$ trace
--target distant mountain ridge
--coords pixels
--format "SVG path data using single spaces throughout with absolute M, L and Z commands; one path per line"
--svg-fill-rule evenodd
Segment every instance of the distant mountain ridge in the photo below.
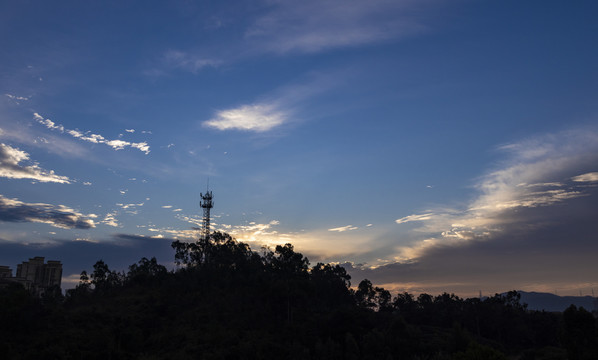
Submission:
M 528 309 L 533 310 L 557 311 L 562 312 L 563 311 L 572 304 L 578 307 L 582 307 L 589 311 L 598 310 L 598 299 L 591 296 L 559 296 L 554 294 L 548 293 L 517 291 L 521 296 L 520 303 L 524 303 L 528 304 Z

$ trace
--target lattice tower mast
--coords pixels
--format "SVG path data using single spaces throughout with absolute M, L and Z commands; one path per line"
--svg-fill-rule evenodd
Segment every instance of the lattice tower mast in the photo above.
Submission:
M 208 239 L 210 234 L 210 210 L 213 206 L 212 195 L 212 191 L 208 191 L 204 194 L 200 193 L 201 200 L 200 201 L 200 205 L 203 209 L 203 213 L 202 224 L 203 226 L 201 235 L 201 239 Z

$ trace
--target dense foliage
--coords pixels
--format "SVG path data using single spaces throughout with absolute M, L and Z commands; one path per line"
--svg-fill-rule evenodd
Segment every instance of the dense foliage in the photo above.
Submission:
M 341 266 L 319 263 L 311 267 L 309 261 L 289 244 L 258 253 L 224 233 L 215 232 L 209 238 L 193 243 L 174 242 L 175 259 L 180 268 L 170 272 L 154 259 L 143 259 L 130 266 L 127 273 L 113 271 L 101 260 L 94 265 L 92 274 L 82 271 L 80 284 L 62 296 L 59 291 L 49 291 L 39 300 L 16 284 L 0 290 L 0 359 L 380 359 L 505 359 L 509 356 L 522 359 L 598 359 L 598 328 L 596 319 L 589 311 L 572 306 L 562 314 L 530 311 L 519 302 L 519 295 L 515 291 L 485 299 L 464 299 L 448 294 L 436 296 L 421 294 L 417 298 L 405 292 L 394 297 L 387 291 L 363 279 L 354 290 L 350 286 L 350 277 Z

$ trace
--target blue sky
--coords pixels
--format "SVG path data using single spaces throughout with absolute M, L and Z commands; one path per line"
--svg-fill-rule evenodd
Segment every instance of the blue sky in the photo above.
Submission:
M 344 263 L 357 281 L 365 277 L 392 290 L 436 293 L 444 291 L 467 295 L 516 289 L 578 294 L 598 286 L 596 230 L 598 171 L 598 96 L 597 4 L 592 1 L 567 2 L 471 1 L 255 1 L 237 2 L 182 1 L 160 2 L 1 1 L 0 15 L 0 263 L 13 266 L 31 256 L 45 256 L 63 261 L 65 287 L 100 258 L 119 271 L 145 256 L 156 256 L 161 263 L 172 264 L 171 240 L 194 240 L 200 220 L 199 195 L 209 184 L 214 193 L 213 227 L 226 231 L 257 248 L 290 242 L 311 260 Z

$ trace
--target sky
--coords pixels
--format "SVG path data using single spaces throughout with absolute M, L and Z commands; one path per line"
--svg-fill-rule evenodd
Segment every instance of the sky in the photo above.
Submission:
M 12 267 L 33 256 L 63 261 L 63 288 L 75 287 L 80 273 L 102 258 L 113 270 L 123 270 L 143 257 L 153 257 L 173 269 L 172 240 L 194 241 L 201 223 L 200 193 L 213 190 L 212 229 L 225 231 L 257 250 L 290 242 L 312 262 L 342 263 L 352 276 L 354 286 L 364 278 L 393 291 L 470 296 L 514 290 L 555 292 L 560 295 L 586 295 L 598 287 L 598 67 L 598 2 L 532 1 L 343 0 L 158 1 L 0 1 L 0 264 Z

